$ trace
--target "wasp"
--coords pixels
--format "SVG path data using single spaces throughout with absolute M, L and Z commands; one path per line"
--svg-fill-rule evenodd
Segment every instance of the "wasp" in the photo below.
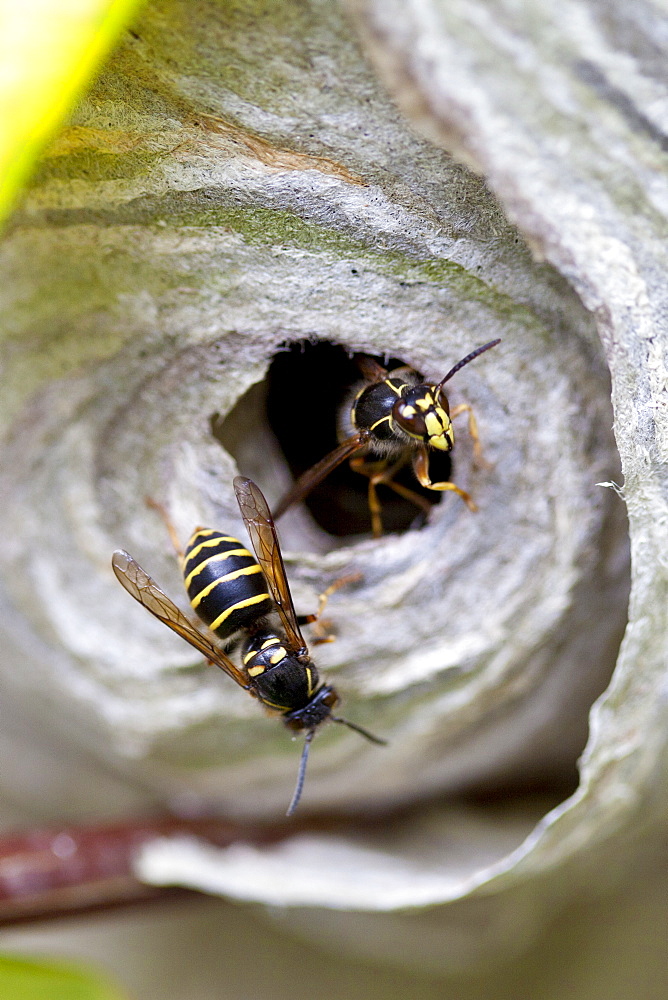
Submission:
M 197 527 L 182 554 L 174 530 L 159 505 L 152 503 L 165 517 L 172 539 L 180 555 L 185 586 L 194 611 L 208 627 L 208 633 L 193 624 L 128 553 L 118 549 L 112 556 L 112 568 L 121 585 L 147 610 L 198 650 L 211 664 L 217 666 L 273 714 L 278 713 L 288 728 L 305 734 L 296 787 L 286 815 L 294 813 L 302 793 L 310 745 L 319 726 L 327 719 L 344 725 L 380 746 L 386 742 L 333 712 L 340 699 L 334 687 L 321 682 L 299 626 L 317 621 L 329 594 L 351 578 L 338 580 L 322 595 L 317 613 L 298 617 L 291 596 L 275 524 L 263 494 L 252 480 L 239 476 L 233 481 L 236 496 L 256 557 L 237 539 L 213 529 Z M 236 665 L 228 654 L 240 641 L 240 666 Z
M 473 442 L 475 459 L 481 462 L 481 451 L 476 421 L 471 406 L 463 402 L 451 411 L 443 386 L 464 366 L 499 343 L 501 339 L 496 339 L 474 350 L 452 367 L 439 383 L 426 382 L 412 367 L 404 366 L 389 371 L 368 355 L 354 355 L 364 381 L 352 389 L 352 398 L 343 406 L 339 423 L 339 445 L 299 477 L 274 508 L 274 516 L 277 520 L 289 507 L 301 500 L 344 460 L 349 459 L 352 469 L 368 477 L 368 502 L 374 538 L 382 535 L 382 520 L 376 487 L 383 484 L 428 513 L 431 505 L 423 496 L 394 481 L 395 474 L 410 461 L 417 480 L 425 488 L 437 491 L 454 491 L 473 512 L 478 509 L 470 495 L 451 481 L 432 481 L 430 474 L 430 449 L 443 453 L 450 452 L 455 445 L 453 419 L 465 411 L 469 413 L 468 428 Z

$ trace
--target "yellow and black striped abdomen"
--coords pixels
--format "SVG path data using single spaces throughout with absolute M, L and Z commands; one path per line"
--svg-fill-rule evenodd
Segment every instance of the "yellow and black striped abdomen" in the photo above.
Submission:
M 259 565 L 253 556 L 237 539 L 212 529 L 200 528 L 193 534 L 185 551 L 183 568 L 185 585 L 192 606 L 198 615 L 219 637 L 224 639 L 240 629 L 247 629 L 260 618 L 268 614 L 274 607 Z

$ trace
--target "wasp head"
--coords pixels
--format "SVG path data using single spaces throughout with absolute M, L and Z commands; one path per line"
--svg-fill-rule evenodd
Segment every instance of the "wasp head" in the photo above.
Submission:
M 410 437 L 431 448 L 446 452 L 450 451 L 454 445 L 454 431 L 449 414 L 449 402 L 439 385 L 421 384 L 408 390 L 393 406 L 392 416 L 397 425 Z
M 339 696 L 331 686 L 322 685 L 304 706 L 289 712 L 284 713 L 283 720 L 288 728 L 298 731 L 305 729 L 313 730 L 331 716 L 332 709 L 339 701 Z

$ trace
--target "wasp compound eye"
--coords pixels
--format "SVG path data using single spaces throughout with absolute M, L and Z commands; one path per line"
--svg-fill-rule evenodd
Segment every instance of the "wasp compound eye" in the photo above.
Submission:
M 439 388 L 438 399 L 438 406 L 444 411 L 446 415 L 450 416 L 450 407 L 448 398 L 443 390 Z
M 424 414 L 418 410 L 412 402 L 404 399 L 398 399 L 394 404 L 392 410 L 392 417 L 399 427 L 412 437 L 424 440 L 428 435 Z

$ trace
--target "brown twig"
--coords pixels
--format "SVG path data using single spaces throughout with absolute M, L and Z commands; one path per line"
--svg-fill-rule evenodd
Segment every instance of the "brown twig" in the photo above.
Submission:
M 66 914 L 73 914 L 188 894 L 186 890 L 147 886 L 139 881 L 133 871 L 133 859 L 139 848 L 154 839 L 167 836 L 193 836 L 223 848 L 239 840 L 255 844 L 269 844 L 295 832 L 295 824 L 267 824 L 233 822 L 217 818 L 187 819 L 164 817 L 103 825 L 54 827 L 10 834 L 0 838 L 0 926 L 19 922 L 54 918 Z

